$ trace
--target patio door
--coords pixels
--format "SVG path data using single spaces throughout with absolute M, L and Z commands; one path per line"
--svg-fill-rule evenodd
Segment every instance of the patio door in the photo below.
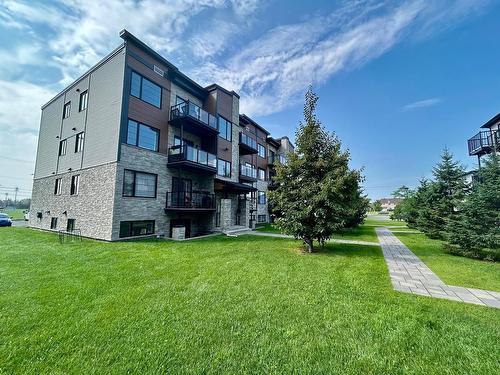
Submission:
M 192 179 L 185 179 L 176 177 L 172 177 L 172 204 L 178 207 L 190 207 L 192 199 Z

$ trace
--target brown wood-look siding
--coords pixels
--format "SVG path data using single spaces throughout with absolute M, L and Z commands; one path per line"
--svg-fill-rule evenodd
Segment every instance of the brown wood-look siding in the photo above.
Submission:
M 228 141 L 223 138 L 219 137 L 218 138 L 217 153 L 217 157 L 224 160 L 233 162 L 232 161 L 232 146 L 231 142 Z

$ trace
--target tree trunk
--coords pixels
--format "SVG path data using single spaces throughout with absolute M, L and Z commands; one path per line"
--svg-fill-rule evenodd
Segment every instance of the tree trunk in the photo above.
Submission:
M 313 244 L 313 240 L 308 238 L 304 238 L 304 241 L 307 246 L 308 253 L 312 253 L 314 250 Z

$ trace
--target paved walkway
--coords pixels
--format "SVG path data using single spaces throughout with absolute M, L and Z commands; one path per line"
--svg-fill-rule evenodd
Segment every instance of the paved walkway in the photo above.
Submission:
M 403 292 L 470 303 L 492 307 L 500 308 L 500 293 L 497 292 L 454 286 L 447 285 L 412 252 L 393 234 L 386 228 L 376 228 L 376 232 L 382 247 L 384 257 L 388 266 L 392 284 L 395 290 Z
M 291 239 L 295 238 L 293 236 L 277 233 L 266 232 L 252 231 L 248 231 L 244 232 L 241 232 L 237 234 L 240 235 L 247 235 L 264 236 L 269 237 L 286 238 Z M 347 244 L 355 244 L 369 246 L 380 246 L 380 244 L 375 242 L 361 241 L 353 240 L 335 239 L 331 239 L 330 242 L 340 243 Z

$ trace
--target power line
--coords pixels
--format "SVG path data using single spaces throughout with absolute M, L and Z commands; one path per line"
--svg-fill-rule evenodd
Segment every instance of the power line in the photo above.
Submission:
M 0 159 L 3 159 L 18 162 L 33 164 L 35 163 L 35 161 L 31 161 L 22 159 L 8 157 L 4 156 L 0 156 Z

